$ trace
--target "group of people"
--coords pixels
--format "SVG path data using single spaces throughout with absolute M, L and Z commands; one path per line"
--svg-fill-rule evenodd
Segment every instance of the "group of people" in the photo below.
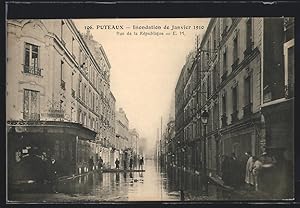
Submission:
M 103 158 L 102 160 L 101 156 L 96 158 L 96 159 L 95 163 L 92 156 L 91 156 L 88 162 L 89 171 L 91 171 L 95 169 L 102 169 L 103 167 Z
M 221 164 L 222 174 L 222 178 L 225 185 L 231 186 L 236 188 L 245 184 L 245 183 L 251 188 L 258 190 L 261 182 L 260 178 L 262 168 L 270 168 L 275 164 L 275 159 L 271 157 L 265 152 L 258 158 L 257 156 L 252 156 L 250 152 L 246 152 L 242 157 L 238 159 L 234 153 L 232 153 L 231 157 L 223 156 L 222 165 Z
M 144 163 L 144 159 L 143 157 L 139 159 L 139 169 L 142 170 L 143 168 Z M 134 161 L 132 157 L 130 157 L 129 162 L 129 169 L 132 170 L 134 165 Z M 115 161 L 115 163 L 116 169 L 120 169 L 120 162 L 118 158 Z M 127 168 L 127 161 L 125 158 L 123 161 L 123 169 L 126 170 Z
M 284 194 L 288 193 L 289 179 L 293 177 L 288 175 L 291 166 L 285 158 L 284 159 L 283 153 L 279 154 L 271 154 L 268 152 L 264 152 L 258 157 L 251 154 L 251 152 L 246 152 L 239 160 L 233 152 L 231 157 L 223 156 L 221 167 L 222 171 L 222 179 L 225 185 L 231 186 L 237 188 L 244 185 L 255 191 L 275 192 L 279 193 Z

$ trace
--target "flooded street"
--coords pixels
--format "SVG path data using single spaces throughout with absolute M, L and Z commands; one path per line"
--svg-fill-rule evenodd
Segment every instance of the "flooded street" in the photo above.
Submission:
M 41 188 L 32 192 L 18 191 L 14 192 L 9 195 L 9 201 L 13 202 L 32 203 L 90 203 L 113 202 L 140 201 L 181 201 L 180 190 L 183 190 L 184 196 L 184 201 L 226 200 L 231 199 L 241 199 L 218 188 L 214 185 L 208 184 L 208 196 L 202 196 L 202 180 L 199 174 L 192 173 L 187 171 L 183 174 L 183 171 L 174 167 L 170 167 L 165 170 L 160 170 L 154 160 L 146 160 L 145 165 L 145 172 L 118 173 L 114 172 L 107 173 L 102 173 L 94 172 L 83 176 L 79 176 L 72 179 L 61 181 L 54 189 L 57 193 L 53 192 L 51 187 Z
M 27 202 L 45 202 L 49 203 L 66 202 L 91 202 L 114 201 L 176 201 L 180 200 L 178 190 L 173 190 L 169 184 L 170 180 L 167 179 L 167 173 L 160 173 L 154 160 L 147 160 L 145 163 L 145 172 L 119 173 L 91 173 L 87 175 L 78 177 L 74 179 L 60 182 L 56 188 L 57 193 L 17 193 L 11 194 L 10 201 Z

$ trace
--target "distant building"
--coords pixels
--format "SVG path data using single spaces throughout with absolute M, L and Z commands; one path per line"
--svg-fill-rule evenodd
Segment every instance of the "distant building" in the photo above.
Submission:
M 141 137 L 140 139 L 139 137 L 138 152 L 140 156 L 145 156 L 147 147 L 147 139 L 143 137 Z
M 129 143 L 130 148 L 134 151 L 132 152 L 138 153 L 139 141 L 139 134 L 135 128 L 134 129 L 130 129 L 129 132 L 130 136 Z
M 129 121 L 124 110 L 122 108 L 118 108 L 120 109 L 116 112 L 116 119 L 115 117 L 116 127 L 116 145 L 117 149 L 124 150 L 128 148 L 129 146 Z

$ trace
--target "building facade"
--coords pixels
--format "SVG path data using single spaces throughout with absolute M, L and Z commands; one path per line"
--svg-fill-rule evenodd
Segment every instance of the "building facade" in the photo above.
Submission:
M 124 161 L 128 162 L 130 154 L 129 155 L 130 151 L 129 150 L 130 146 L 129 142 L 130 140 L 129 127 L 129 121 L 124 110 L 121 108 L 119 108 L 115 115 L 116 116 L 115 120 L 116 134 L 116 149 L 119 150 L 119 157 L 118 157 L 121 162 L 121 167 L 124 167 Z
M 50 158 L 54 158 L 60 166 L 60 175 L 76 174 L 89 171 L 88 160 L 92 157 L 95 162 L 99 156 L 101 144 L 96 140 L 101 140 L 106 133 L 102 130 L 108 128 L 113 131 L 114 123 L 110 125 L 109 120 L 114 118 L 113 104 L 105 109 L 105 103 L 110 99 L 109 78 L 110 65 L 102 47 L 97 47 L 101 53 L 94 54 L 93 50 L 88 45 L 88 35 L 80 34 L 72 20 L 56 20 L 7 20 L 7 27 L 7 104 L 7 115 L 9 155 L 9 167 L 13 167 L 29 152 L 33 149 L 38 149 L 39 153 L 44 153 Z
M 178 157 L 184 158 L 184 165 L 189 169 L 196 170 L 202 167 L 202 162 L 206 159 L 208 172 L 220 174 L 221 170 L 221 156 L 235 154 L 237 158 L 241 158 L 245 152 L 249 151 L 254 155 L 258 156 L 265 151 L 273 152 L 272 154 L 282 155 L 285 149 L 285 157 L 288 161 L 292 161 L 293 145 L 293 132 L 294 70 L 294 24 L 292 18 L 212 18 L 201 41 L 197 42 L 197 50 L 182 70 L 175 91 L 175 134 L 177 139 L 184 128 L 183 144 L 176 146 L 186 154 Z M 209 113 L 208 122 L 205 127 L 201 122 L 201 113 L 205 110 Z M 204 158 L 203 151 L 205 146 L 207 151 Z
M 194 53 L 192 52 L 187 56 L 186 60 L 186 64 L 183 67 L 180 74 L 176 85 L 175 92 L 175 138 L 172 143 L 176 143 L 176 151 L 175 158 L 176 164 L 179 168 L 184 166 L 184 160 L 185 156 L 184 151 L 184 145 L 186 130 L 186 122 L 185 118 L 186 114 L 186 105 L 187 99 L 188 98 L 184 97 L 186 90 L 185 91 L 187 72 L 188 70 L 191 66 L 193 62 L 193 57 Z

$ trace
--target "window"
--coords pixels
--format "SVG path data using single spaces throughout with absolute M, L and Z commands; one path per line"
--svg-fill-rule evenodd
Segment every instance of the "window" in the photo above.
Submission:
M 23 118 L 26 120 L 39 120 L 40 118 L 40 92 L 26 89 L 24 89 L 24 93 L 23 108 Z
M 85 112 L 84 111 L 82 121 L 83 125 L 85 125 L 86 127 L 87 121 L 87 117 Z
M 233 41 L 233 62 L 237 61 L 238 57 L 238 36 L 237 34 Z
M 66 89 L 65 86 L 66 88 L 64 78 L 64 63 L 65 62 L 61 61 L 61 68 L 60 72 L 61 80 L 61 87 L 64 91 Z
M 203 106 L 206 100 L 206 96 L 205 93 L 201 93 L 201 106 Z M 205 88 L 205 82 L 204 84 L 203 82 L 201 90 L 202 88 L 203 92 Z
M 77 113 L 78 111 L 77 117 L 77 121 L 80 123 L 82 123 L 82 119 L 81 116 L 82 118 L 81 113 L 81 109 L 78 109 Z
M 223 54 L 223 71 L 225 72 L 227 69 L 227 51 L 225 50 Z
M 213 73 L 212 71 L 213 75 L 213 81 L 212 79 L 213 86 L 213 90 L 215 93 L 217 86 L 218 82 L 217 84 L 218 80 L 217 71 L 216 64 L 213 69 Z
M 63 40 L 63 36 L 64 24 L 65 24 L 62 20 L 61 23 L 61 40 Z
M 74 108 L 72 107 L 71 107 L 71 112 L 70 117 L 71 123 L 74 119 L 73 118 L 74 113 L 73 115 Z
M 85 102 L 86 98 L 86 85 L 83 85 L 82 96 L 83 101 Z
M 89 88 L 89 92 L 87 96 L 88 103 L 88 107 L 89 105 L 91 108 L 92 102 L 92 95 L 91 88 Z
M 82 98 L 81 95 L 81 86 L 82 88 L 81 80 L 79 80 L 78 89 L 78 94 L 79 98 L 83 99 Z
M 24 69 L 24 73 L 28 73 L 41 76 L 41 70 L 39 67 L 39 47 L 35 45 L 27 43 L 25 43 L 25 52 Z
M 64 106 L 63 108 L 64 104 L 64 101 L 62 100 L 60 100 L 60 110 L 62 113 Z
M 71 48 L 72 55 L 74 55 L 73 51 L 74 49 L 74 37 L 72 37 L 72 42 L 71 45 L 72 43 Z
M 83 50 L 79 49 L 79 64 L 81 67 L 82 63 L 82 51 Z
M 211 46 L 210 38 L 210 36 L 209 39 L 207 43 L 207 52 L 208 50 L 207 55 L 208 60 L 210 57 Z
M 225 93 L 222 97 L 222 111 L 223 115 L 226 114 L 226 95 Z
M 237 111 L 237 98 L 238 100 L 237 93 L 237 86 L 236 86 L 232 88 L 232 98 L 233 108 L 233 112 Z
M 213 108 L 213 129 L 217 129 L 218 127 L 218 118 L 219 114 L 218 109 L 219 109 L 218 104 L 215 104 Z
M 291 40 L 284 44 L 284 57 L 285 67 L 285 81 L 286 93 L 285 91 L 286 97 L 290 97 L 294 96 L 294 84 L 295 80 L 294 79 L 294 59 L 295 61 L 294 52 L 294 39 Z
M 211 85 L 210 87 L 211 83 L 210 75 L 208 75 L 207 80 L 207 97 L 210 97 L 211 93 Z
M 92 109 L 95 110 L 95 94 L 93 92 L 93 100 L 92 105 Z
M 222 36 L 224 37 L 227 31 L 228 26 L 227 25 L 227 18 L 222 18 Z
M 214 28 L 213 31 L 213 49 L 215 50 L 217 47 L 217 43 L 216 36 L 217 38 L 216 33 L 216 28 Z
M 245 84 L 244 88 L 245 90 L 244 94 L 245 96 L 245 106 L 249 105 L 251 102 L 251 80 L 249 75 L 245 80 Z
M 250 17 L 246 23 L 246 45 L 247 49 L 252 47 L 252 18 L 251 19 Z

